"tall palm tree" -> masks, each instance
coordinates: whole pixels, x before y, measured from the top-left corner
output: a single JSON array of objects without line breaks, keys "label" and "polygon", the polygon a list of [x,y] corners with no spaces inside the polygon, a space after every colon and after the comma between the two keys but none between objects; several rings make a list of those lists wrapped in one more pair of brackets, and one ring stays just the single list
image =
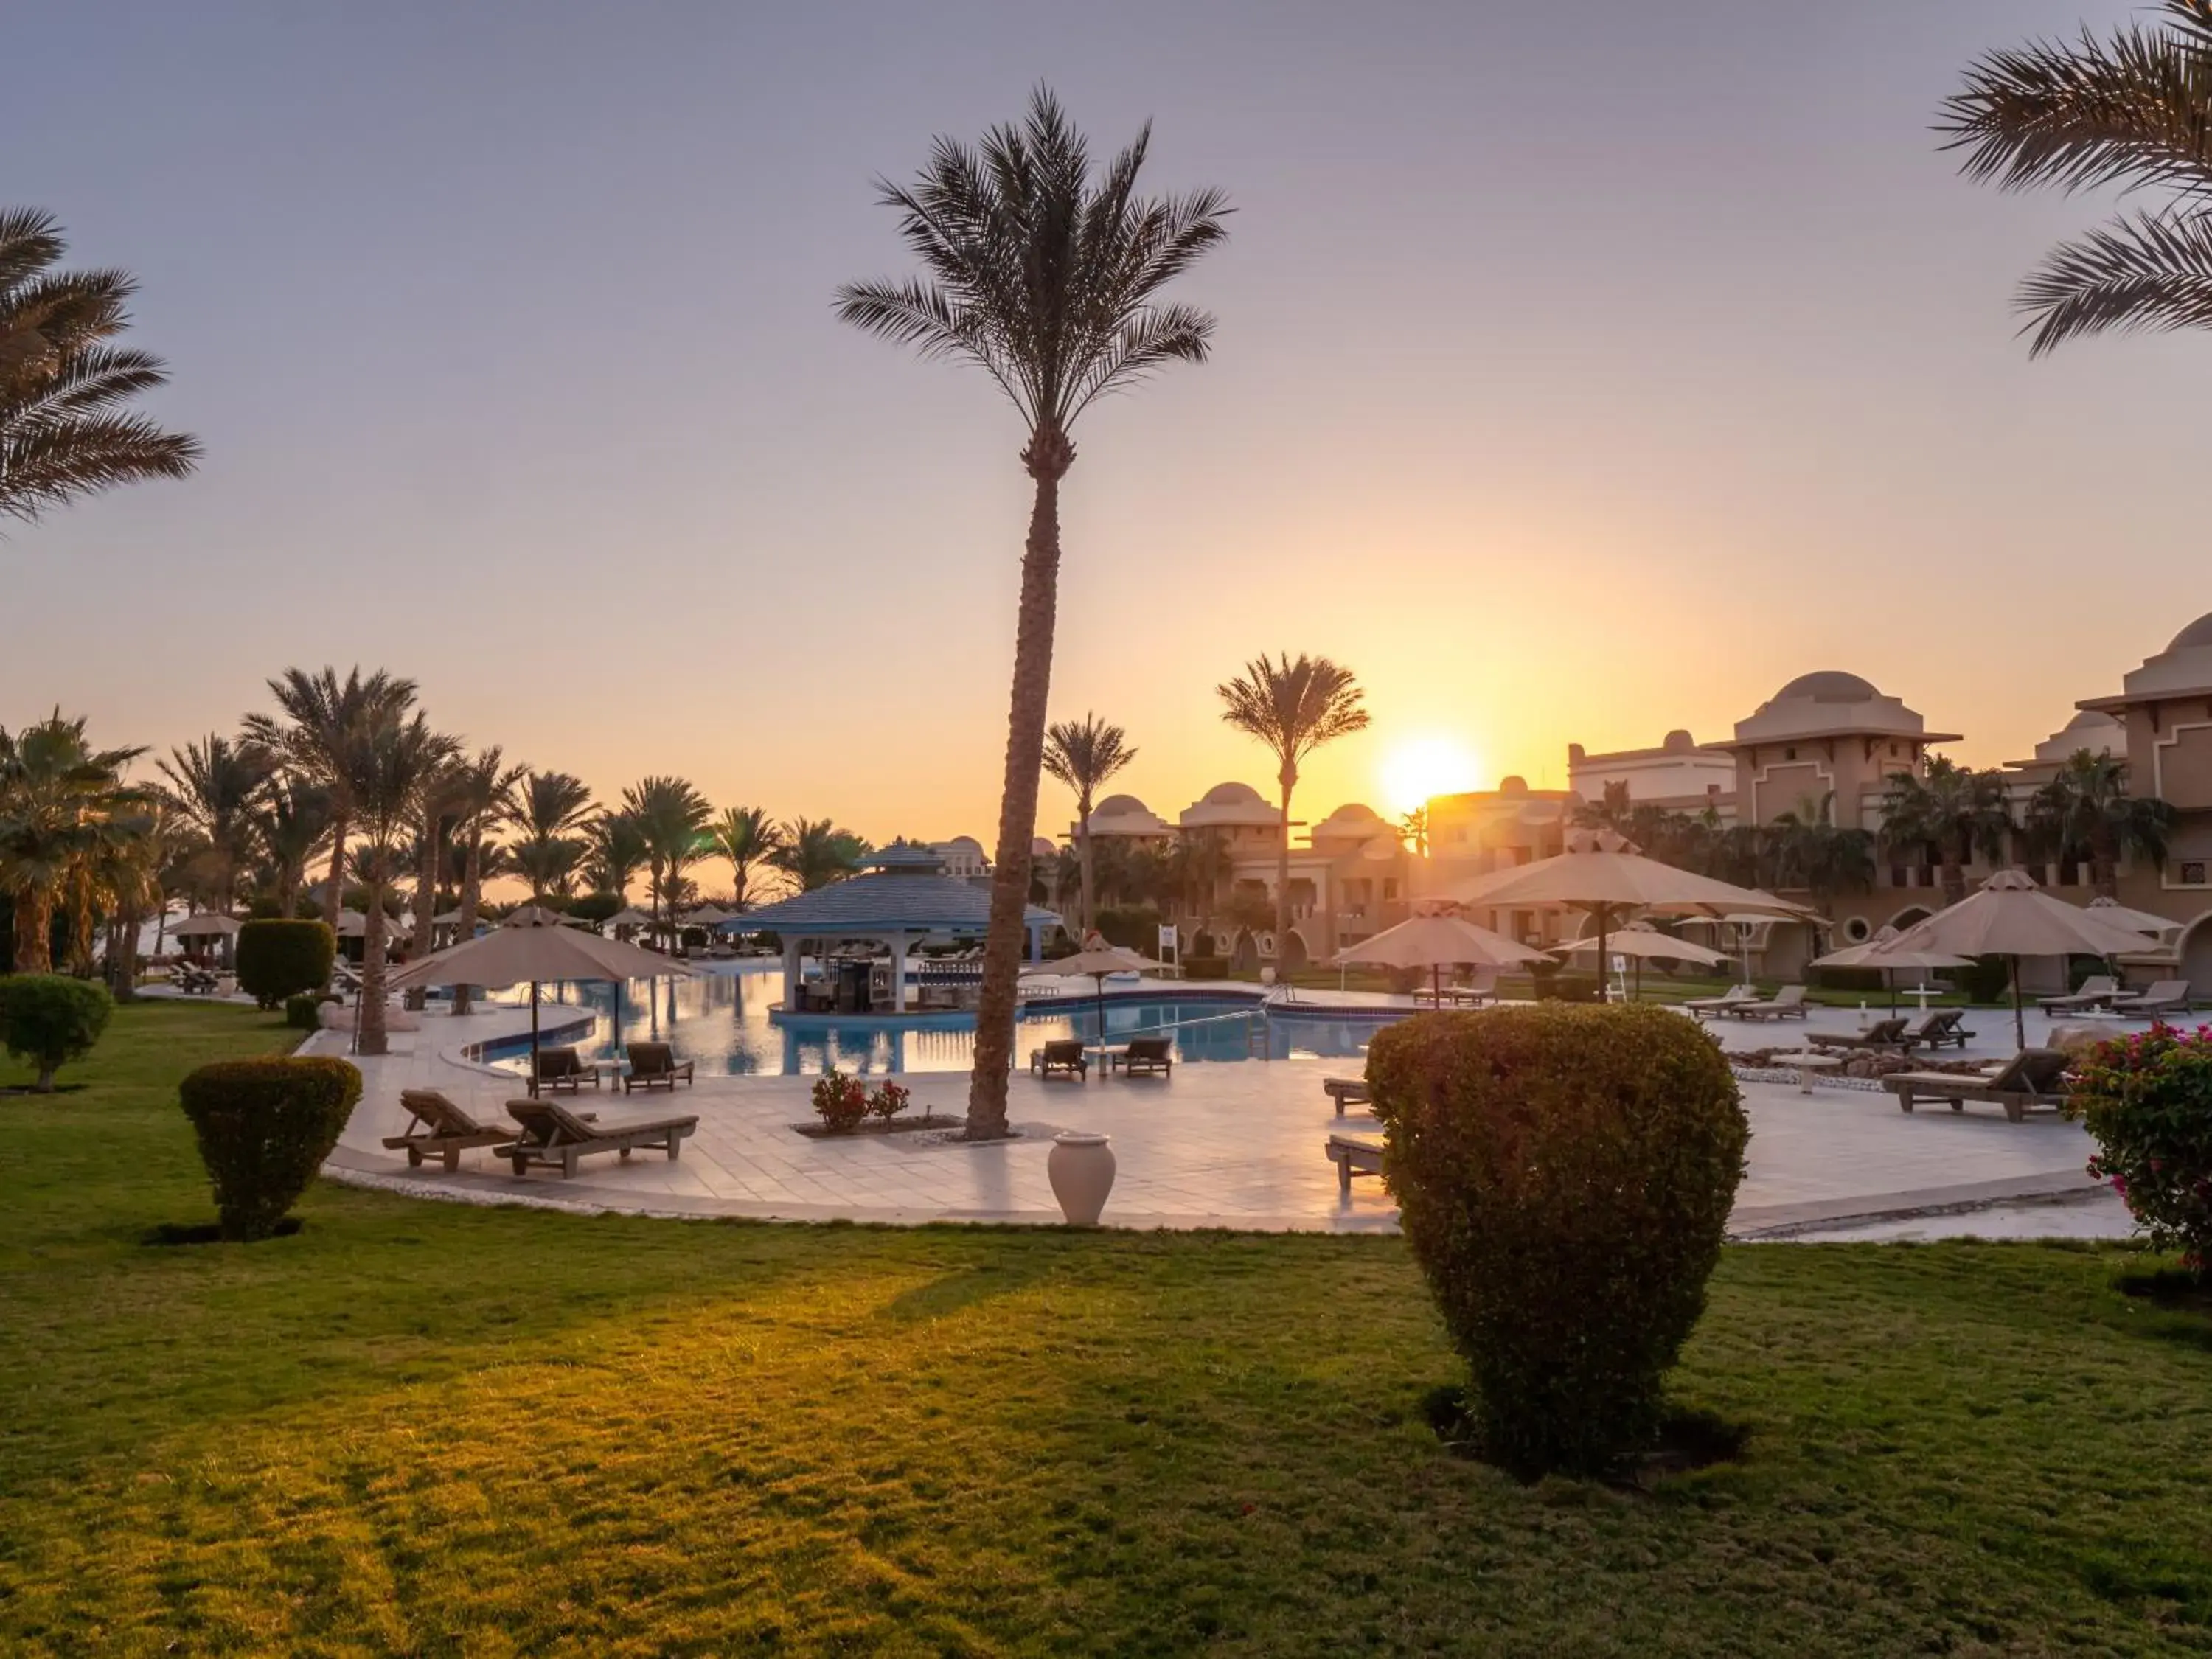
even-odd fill
[{"label": "tall palm tree", "polygon": [[255,804],[275,767],[274,757],[254,744],[238,744],[212,732],[202,741],[190,742],[155,763],[167,783],[167,797],[178,813],[208,836],[222,914],[230,915],[234,908],[239,873],[252,855],[257,830]]},{"label": "tall palm tree", "polygon": [[1282,823],[1278,854],[1276,923],[1279,954],[1284,950],[1292,925],[1288,871],[1291,834],[1291,805],[1302,762],[1321,745],[1367,727],[1370,717],[1352,672],[1325,658],[1289,658],[1286,653],[1272,663],[1265,654],[1246,664],[1246,672],[1216,688],[1224,704],[1223,718],[1229,725],[1262,743],[1277,758]]},{"label": "tall palm tree", "polygon": [[733,908],[743,910],[750,900],[750,879],[755,866],[766,862],[782,842],[782,829],[761,807],[727,807],[710,827],[714,852],[732,864],[733,874]]},{"label": "tall palm tree", "polygon": [[672,933],[684,870],[705,854],[711,808],[704,796],[686,779],[657,775],[645,779],[624,791],[623,811],[632,819],[643,844],[649,878],[649,903],[660,928]]},{"label": "tall palm tree", "polygon": [[66,247],[56,220],[33,209],[0,210],[0,514],[27,522],[45,509],[118,485],[153,477],[180,478],[191,473],[202,452],[196,437],[166,432],[129,406],[140,394],[167,384],[167,368],[157,357],[110,344],[129,325],[125,305],[137,283],[120,270],[58,270]]},{"label": "tall palm tree", "polygon": [[344,747],[343,787],[359,842],[349,868],[367,890],[363,962],[356,1024],[356,1051],[366,1055],[382,1055],[387,1048],[384,1000],[387,936],[386,892],[405,868],[405,842],[428,792],[433,791],[455,754],[453,740],[434,732],[421,712],[404,716],[395,712],[355,733]]},{"label": "tall palm tree", "polygon": [[520,834],[509,850],[516,868],[531,884],[533,902],[552,891],[565,894],[588,848],[580,833],[593,811],[591,790],[580,778],[560,771],[527,772],[509,791],[506,819]]},{"label": "tall palm tree", "polygon": [[[416,790],[410,817],[414,838],[413,949],[417,954],[428,953],[434,939],[441,873],[462,786],[460,746],[457,738],[439,738],[445,757]],[[428,987],[416,987],[409,991],[404,1006],[418,1011],[427,1005]]]},{"label": "tall palm tree", "polygon": [[1226,236],[1227,201],[1217,190],[1152,199],[1136,195],[1150,128],[1095,174],[1088,146],[1048,90],[1038,88],[1022,123],[992,128],[976,148],[940,137],[927,166],[911,185],[880,184],[880,202],[899,212],[901,235],[922,271],[906,280],[849,284],[837,293],[837,314],[852,325],[929,356],[980,366],[1014,404],[1028,434],[1020,458],[1036,490],[1023,561],[1006,753],[966,1133],[978,1139],[1003,1136],[1018,973],[1049,690],[1060,556],[1058,490],[1076,455],[1070,433],[1079,416],[1097,397],[1131,386],[1172,362],[1205,361],[1214,323],[1206,313],[1160,299],[1166,286]]},{"label": "tall palm tree", "polygon": [[[144,752],[141,748],[92,749],[84,718],[65,719],[57,708],[51,716],[10,736],[0,730],[0,890],[9,893],[14,904],[14,962],[17,972],[51,972],[52,919],[57,905],[76,897],[90,864],[113,839],[116,819],[141,814],[148,796],[124,785],[123,769]],[[78,902],[72,929],[90,927],[88,908]]]},{"label": "tall palm tree", "polygon": [[159,799],[151,799],[141,810],[139,832],[116,838],[100,849],[96,879],[109,908],[104,964],[110,993],[118,1002],[136,1000],[137,943],[143,920],[161,901],[160,873],[171,828],[169,809]]},{"label": "tall palm tree", "polygon": [[[486,843],[488,836],[504,820],[509,800],[528,774],[526,767],[506,765],[501,748],[495,745],[480,750],[471,757],[454,763],[447,799],[453,831],[463,848],[457,939],[464,940],[472,938],[482,902],[483,883],[486,874]],[[471,987],[459,984],[454,989],[454,1013],[465,1014],[471,1005]]]},{"label": "tall palm tree", "polygon": [[782,842],[768,860],[804,891],[813,891],[853,873],[869,850],[866,842],[856,834],[837,828],[830,819],[810,820],[799,817],[782,825]]},{"label": "tall palm tree", "polygon": [[2014,190],[2048,185],[2069,192],[2109,185],[2167,192],[2169,200],[2151,210],[2130,213],[2055,249],[2021,286],[2016,301],[2039,356],[2075,337],[2117,330],[2173,331],[2212,324],[2212,0],[2165,0],[2163,27],[2124,25],[2105,40],[2037,43],[1986,54],[1968,68],[1962,89],[1944,102],[1937,125],[1968,177]]},{"label": "tall palm tree", "polygon": [[589,850],[582,872],[593,890],[610,893],[627,902],[628,886],[647,861],[647,847],[635,819],[625,811],[604,811],[583,827]]},{"label": "tall palm tree", "polygon": [[342,683],[328,665],[314,675],[294,666],[267,683],[283,716],[249,713],[242,720],[246,738],[272,753],[301,780],[324,788],[330,797],[329,863],[322,919],[335,930],[343,898],[348,836],[357,809],[350,787],[359,741],[383,726],[398,724],[415,702],[416,683],[379,670],[365,679],[356,665]]},{"label": "tall palm tree", "polygon": [[270,887],[275,893],[282,918],[294,918],[311,860],[334,822],[330,790],[281,770],[266,780],[254,815],[255,838],[264,858]]},{"label": "tall palm tree", "polygon": [[2063,854],[2083,858],[2089,864],[2094,893],[2117,898],[2117,865],[2123,855],[2163,864],[2173,814],[2168,803],[2154,797],[2135,796],[2129,792],[2127,761],[2084,749],[2074,753],[2029,803],[2030,826],[2043,832]]},{"label": "tall palm tree", "polygon": [[1802,799],[1795,809],[1779,815],[1767,828],[1778,887],[1808,889],[1824,907],[1842,892],[1870,889],[1876,872],[1875,838],[1870,831],[1838,826],[1834,821],[1835,793],[1832,789],[1817,799]]},{"label": "tall palm tree", "polygon": [[1427,806],[1422,805],[1413,809],[1401,816],[1398,828],[1399,837],[1418,858],[1426,858],[1429,848],[1429,821]]},{"label": "tall palm tree", "polygon": [[1087,712],[1083,720],[1057,722],[1048,729],[1042,759],[1043,771],[1075,792],[1078,800],[1077,844],[1081,872],[1079,934],[1089,933],[1096,914],[1095,859],[1090,826],[1097,791],[1134,760],[1138,750],[1127,744],[1126,731]]},{"label": "tall palm tree", "polygon": [[1892,775],[1881,809],[1881,838],[1892,845],[1932,847],[1938,859],[1945,906],[1958,902],[1965,897],[1965,867],[1978,851],[1993,860],[2002,857],[2013,823],[2000,773],[1963,767],[1946,756],[1929,760],[1923,778],[1901,772]]}]

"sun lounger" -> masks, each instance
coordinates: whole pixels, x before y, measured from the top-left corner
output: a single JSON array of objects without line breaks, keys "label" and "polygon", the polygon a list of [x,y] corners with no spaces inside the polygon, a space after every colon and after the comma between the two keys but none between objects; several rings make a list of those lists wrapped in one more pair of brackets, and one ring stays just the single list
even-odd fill
[{"label": "sun lounger", "polygon": [[633,1042],[629,1048],[630,1068],[622,1078],[624,1094],[641,1089],[665,1088],[672,1092],[678,1080],[689,1085],[694,1082],[694,1061],[676,1062],[672,1045],[663,1042]]},{"label": "sun lounger", "polygon": [[1735,1006],[1760,1000],[1759,994],[1754,987],[1745,984],[1734,987],[1722,996],[1688,1000],[1682,1006],[1700,1018],[1711,1013],[1727,1011]]},{"label": "sun lounger", "polygon": [[1133,1077],[1142,1074],[1170,1077],[1174,1061],[1172,1040],[1164,1036],[1132,1038],[1120,1060],[1125,1074]]},{"label": "sun lounger", "polygon": [[1326,1155],[1337,1167],[1340,1194],[1348,1198],[1354,1174],[1381,1176],[1383,1170],[1384,1148],[1377,1143],[1333,1133],[1326,1141]]},{"label": "sun lounger", "polygon": [[1367,1105],[1371,1100],[1368,1082],[1363,1079],[1351,1079],[1338,1077],[1328,1077],[1323,1079],[1323,1090],[1334,1103],[1337,1117],[1345,1116],[1346,1105]]},{"label": "sun lounger", "polygon": [[1993,1076],[1982,1077],[1936,1073],[1898,1073],[1882,1079],[1885,1086],[1898,1096],[1901,1110],[1911,1114],[1917,1101],[1943,1102],[1960,1113],[1967,1101],[1999,1104],[2010,1121],[2021,1121],[2029,1109],[2061,1108],[2066,1099],[2062,1082],[2069,1057],[2053,1049],[2026,1049]]},{"label": "sun lounger", "polygon": [[678,1158],[681,1140],[696,1129],[696,1115],[601,1126],[592,1115],[575,1113],[555,1100],[523,1098],[507,1101],[507,1110],[520,1127],[520,1133],[495,1153],[509,1160],[517,1176],[533,1166],[560,1167],[565,1178],[574,1176],[580,1157],[595,1152],[617,1152],[624,1162],[637,1148],[663,1149],[671,1161]]},{"label": "sun lounger", "polygon": [[586,1081],[596,1091],[602,1086],[602,1068],[582,1062],[576,1047],[561,1046],[542,1049],[538,1057],[538,1079],[540,1087],[575,1091]]},{"label": "sun lounger", "polygon": [[1048,1042],[1031,1053],[1030,1062],[1033,1073],[1047,1079],[1058,1076],[1086,1080],[1089,1059],[1080,1039],[1066,1039]]},{"label": "sun lounger", "polygon": [[1774,998],[1766,1000],[1741,1002],[1716,1011],[1740,1019],[1795,1018],[1802,1020],[1808,1017],[1804,1000],[1806,991],[1802,985],[1784,985]]},{"label": "sun lounger", "polygon": [[1951,1044],[1962,1051],[1975,1034],[1963,1026],[1964,1011],[1954,1008],[1924,1012],[1907,1029],[1905,1048],[1909,1049],[1923,1044],[1932,1049]]},{"label": "sun lounger", "polygon": [[428,1156],[439,1155],[447,1170],[458,1170],[461,1151],[503,1144],[514,1139],[511,1128],[480,1122],[441,1091],[424,1090],[403,1091],[399,1098],[412,1115],[404,1133],[383,1139],[386,1149],[406,1151],[410,1167],[419,1167]]},{"label": "sun lounger", "polygon": [[1889,1050],[1907,1047],[1904,1040],[1909,1021],[1906,1016],[1895,1016],[1876,1021],[1862,1032],[1854,1034],[1816,1035],[1811,1038],[1811,1047],[1816,1050],[1846,1049]]},{"label": "sun lounger", "polygon": [[2122,994],[2117,979],[2108,974],[2087,977],[2077,990],[2069,994],[2039,999],[2039,1006],[2047,1013],[2075,1012],[2106,1006],[2116,996]]},{"label": "sun lounger", "polygon": [[2135,1017],[2154,1014],[2187,1012],[2191,1000],[2191,985],[2187,980],[2159,981],[2143,992],[2115,995],[2108,1005],[2115,1012]]}]

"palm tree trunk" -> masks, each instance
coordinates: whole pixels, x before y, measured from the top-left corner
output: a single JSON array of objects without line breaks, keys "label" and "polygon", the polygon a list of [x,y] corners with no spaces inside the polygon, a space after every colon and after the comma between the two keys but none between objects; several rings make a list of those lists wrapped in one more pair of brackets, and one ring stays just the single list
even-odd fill
[{"label": "palm tree trunk", "polygon": [[1060,550],[1057,508],[1059,483],[1074,456],[1064,434],[1040,429],[1023,455],[1036,486],[1024,556],[1000,817],[993,875],[965,1135],[970,1140],[1006,1135],[1008,1081],[1013,1054],[1016,1004],[1049,694]]},{"label": "palm tree trunk", "polygon": [[94,897],[89,869],[81,865],[72,877],[70,896],[70,945],[69,966],[71,974],[89,977],[93,967],[94,921]]},{"label": "palm tree trunk", "polygon": [[1095,925],[1095,876],[1090,821],[1093,808],[1090,791],[1086,788],[1079,799],[1079,854],[1080,874],[1080,930],[1078,939],[1085,938]]},{"label": "palm tree trunk", "polygon": [[363,1055],[383,1055],[389,1052],[384,1002],[386,972],[386,920],[382,907],[384,883],[380,878],[369,887],[364,940],[364,955],[357,1010],[356,1052]]},{"label": "palm tree trunk", "polygon": [[1281,837],[1278,850],[1277,920],[1275,957],[1279,976],[1280,966],[1287,958],[1287,948],[1291,928],[1291,901],[1288,888],[1291,830],[1291,805],[1297,773],[1286,760],[1279,776],[1281,793]]},{"label": "palm tree trunk", "polygon": [[325,896],[323,904],[323,920],[335,933],[342,902],[346,842],[349,826],[346,815],[340,813],[333,817],[331,831],[332,847],[328,870]]},{"label": "palm tree trunk", "polygon": [[[477,912],[481,901],[481,857],[483,841],[481,830],[471,834],[466,851],[456,943],[464,943],[473,937]],[[453,988],[453,1013],[458,1016],[469,1013],[471,1005],[471,987],[457,984]]]},{"label": "palm tree trunk", "polygon": [[[418,957],[428,952],[433,942],[439,854],[438,821],[434,815],[426,825],[422,848],[418,858],[416,889],[414,907],[415,933],[411,956]],[[427,1006],[427,988],[414,988],[405,994],[404,1006],[419,1012]]]},{"label": "palm tree trunk", "polygon": [[1942,856],[1941,869],[1941,886],[1946,908],[1961,902],[1965,896],[1964,868],[1954,850],[1946,848]]},{"label": "palm tree trunk", "polygon": [[2109,834],[2100,834],[2093,838],[2091,845],[2091,867],[2093,895],[2117,899],[2117,852]]}]

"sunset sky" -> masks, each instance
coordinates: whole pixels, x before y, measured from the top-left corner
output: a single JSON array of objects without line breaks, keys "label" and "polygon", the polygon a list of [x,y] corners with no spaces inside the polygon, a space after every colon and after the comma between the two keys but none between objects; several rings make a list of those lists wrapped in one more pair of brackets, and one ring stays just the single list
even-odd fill
[{"label": "sunset sky", "polygon": [[[1794,674],[1829,666],[1867,675],[1990,763],[2017,757],[2211,604],[2200,433],[2212,343],[2179,337],[2086,342],[2031,364],[2007,306],[2013,284],[2048,243],[2102,216],[2109,202],[2004,197],[1959,179],[1928,124],[1978,51],[2136,13],[2100,0],[1881,0],[1854,7],[1304,3],[644,5],[32,4],[9,13],[5,200],[57,213],[79,264],[122,264],[143,279],[135,340],[173,365],[157,412],[206,441],[198,477],[131,489],[8,532],[0,723],[82,711],[101,741],[168,744],[234,723],[283,665],[380,665],[417,678],[438,723],[612,792],[647,771],[684,773],[719,803],[833,817],[874,838],[993,832],[1026,492],[1015,417],[979,374],[915,361],[832,319],[836,284],[906,270],[871,177],[910,173],[938,132],[972,137],[1047,79],[1103,150],[1154,118],[1153,187],[1223,186],[1238,206],[1231,240],[1178,290],[1219,316],[1217,356],[1086,416],[1067,489],[1054,711],[1121,722],[1141,753],[1121,784],[1170,816],[1225,776],[1268,785],[1265,757],[1220,724],[1212,686],[1261,650],[1326,653],[1358,672],[1375,725],[1312,763],[1299,817],[1356,797],[1395,810],[1424,785],[1563,784],[1565,747],[1653,744],[1672,726],[1717,736]],[[1048,783],[1042,827],[1071,815]]]}]

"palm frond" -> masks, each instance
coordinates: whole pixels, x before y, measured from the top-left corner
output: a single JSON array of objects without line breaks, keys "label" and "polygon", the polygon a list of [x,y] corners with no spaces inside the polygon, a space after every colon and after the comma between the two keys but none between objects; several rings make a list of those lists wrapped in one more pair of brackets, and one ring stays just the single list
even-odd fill
[{"label": "palm frond", "polygon": [[2027,315],[2032,354],[2040,356],[2075,337],[2107,331],[2166,331],[2212,326],[2212,211],[2127,216],[2060,246],[2021,285],[2015,306]]}]

